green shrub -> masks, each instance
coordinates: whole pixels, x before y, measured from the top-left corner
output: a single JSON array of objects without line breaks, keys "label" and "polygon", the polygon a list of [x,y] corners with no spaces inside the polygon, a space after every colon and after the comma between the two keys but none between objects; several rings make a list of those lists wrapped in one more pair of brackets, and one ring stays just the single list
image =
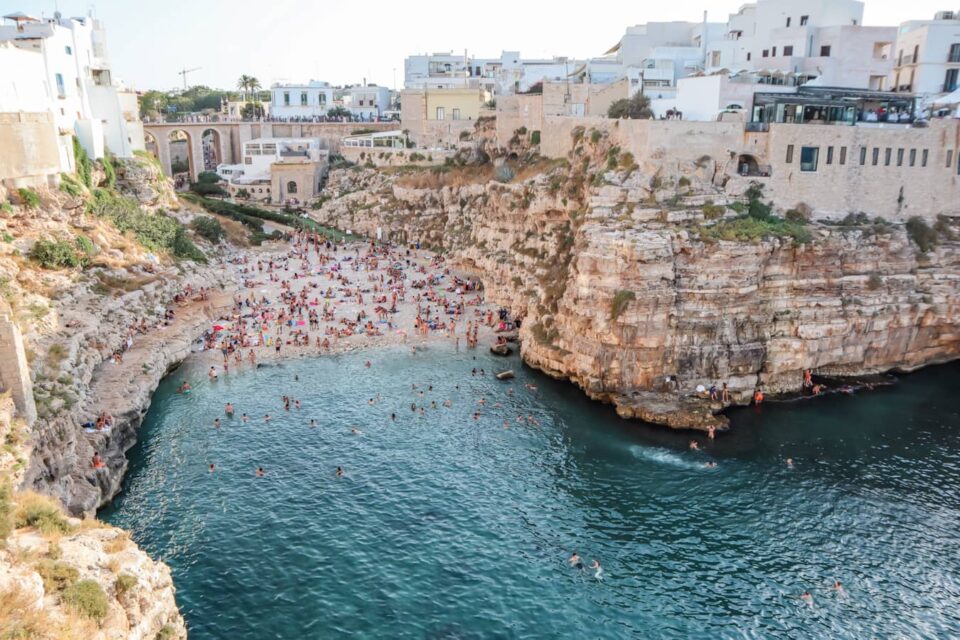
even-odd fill
[{"label": "green shrub", "polygon": [[81,260],[85,263],[89,262],[89,259],[95,256],[97,252],[96,247],[91,239],[84,235],[78,235],[75,239],[76,247],[82,254]]},{"label": "green shrub", "polygon": [[914,216],[909,218],[906,224],[906,230],[910,238],[918,247],[922,253],[927,253],[936,247],[937,243],[937,233],[924,219],[919,216]]},{"label": "green shrub", "polygon": [[705,240],[748,241],[756,241],[769,237],[789,238],[801,245],[812,241],[812,235],[806,225],[790,222],[774,217],[763,219],[755,218],[748,215],[741,215],[736,218],[721,221],[711,226],[701,227],[699,231],[701,239]]},{"label": "green shrub", "polygon": [[16,239],[12,235],[5,231],[4,230],[0,236],[0,240],[1,238],[4,242],[11,243]]},{"label": "green shrub", "polygon": [[621,154],[619,160],[619,165],[622,170],[631,171],[635,170],[637,166],[634,155],[630,152],[626,152]]},{"label": "green shrub", "polygon": [[541,131],[535,129],[531,134],[530,141],[533,146],[541,144]]},{"label": "green shrub", "polygon": [[212,243],[217,244],[225,237],[225,232],[222,226],[218,220],[209,216],[201,216],[194,219],[191,223],[191,228],[199,235]]},{"label": "green shrub", "polygon": [[43,582],[45,590],[49,593],[62,591],[75,583],[79,576],[78,570],[74,567],[66,563],[51,559],[46,558],[39,561],[35,567]]},{"label": "green shrub", "polygon": [[459,140],[462,141],[469,139],[470,135],[471,135],[469,131],[461,131],[459,135]]},{"label": "green shrub", "polygon": [[73,136],[73,148],[75,159],[76,171],[83,185],[88,189],[92,188],[92,164],[90,159],[76,136]]},{"label": "green shrub", "polygon": [[82,197],[84,192],[82,185],[75,180],[72,175],[65,173],[61,174],[60,190],[65,193],[74,197]]},{"label": "green shrub", "polygon": [[38,195],[34,190],[27,188],[18,188],[18,195],[23,205],[30,209],[36,209],[40,207],[40,199]]},{"label": "green shrub", "polygon": [[806,224],[811,220],[813,213],[812,208],[804,203],[799,203],[794,207],[785,212],[785,219],[790,222],[794,222],[800,224]]},{"label": "green shrub", "polygon": [[617,290],[611,302],[610,319],[614,321],[625,311],[630,302],[635,300],[636,296],[633,291],[625,290]]},{"label": "green shrub", "polygon": [[303,228],[323,234],[333,239],[339,240],[344,234],[329,227],[325,227],[310,219],[287,213],[261,209],[257,207],[200,197],[192,194],[181,194],[181,198],[198,205],[213,213],[234,219],[256,231],[262,233],[263,229],[263,219],[296,228]]},{"label": "green shrub", "polygon": [[107,189],[114,189],[116,185],[116,173],[112,157],[108,154],[106,154],[102,162],[103,169],[105,176],[105,185]]},{"label": "green shrub", "polygon": [[502,183],[509,183],[515,178],[515,172],[508,164],[502,164],[495,169],[495,180]]},{"label": "green shrub", "polygon": [[210,171],[203,171],[198,174],[197,184],[214,184],[218,183],[223,179],[216,172]]},{"label": "green shrub", "polygon": [[701,206],[701,210],[703,213],[706,220],[714,220],[723,216],[726,211],[726,206],[713,204],[713,201],[707,201]]},{"label": "green shrub", "polygon": [[691,183],[690,179],[685,176],[683,176],[679,178],[678,185],[680,188],[684,188],[688,187],[692,184]]},{"label": "green shrub", "polygon": [[127,573],[120,573],[117,577],[114,583],[115,590],[118,596],[124,595],[137,586],[138,582],[137,577]]},{"label": "green shrub", "polygon": [[176,631],[174,627],[168,624],[166,624],[160,629],[155,638],[155,640],[170,640],[176,636]]},{"label": "green shrub", "polygon": [[214,183],[197,182],[190,184],[190,190],[195,193],[202,196],[212,196],[212,195],[225,197],[229,195],[228,191],[218,184]]},{"label": "green shrub", "polygon": [[596,129],[592,129],[590,133],[590,141],[594,146],[601,140],[602,136],[602,132]]},{"label": "green shrub", "polygon": [[38,262],[44,268],[50,269],[73,268],[81,266],[83,262],[74,245],[67,241],[40,239],[33,246],[28,257]]},{"label": "green shrub", "polygon": [[175,231],[173,239],[170,246],[171,252],[175,257],[205,264],[207,261],[206,255],[196,247],[186,234],[186,229],[182,226],[178,225]]},{"label": "green shrub", "polygon": [[62,601],[75,610],[80,614],[100,622],[106,617],[109,607],[109,602],[105,593],[98,583],[91,579],[85,579],[77,582],[67,588],[62,595]]},{"label": "green shrub", "polygon": [[12,533],[14,526],[13,512],[12,493],[10,482],[7,479],[0,481],[0,547],[3,547],[3,541]]}]

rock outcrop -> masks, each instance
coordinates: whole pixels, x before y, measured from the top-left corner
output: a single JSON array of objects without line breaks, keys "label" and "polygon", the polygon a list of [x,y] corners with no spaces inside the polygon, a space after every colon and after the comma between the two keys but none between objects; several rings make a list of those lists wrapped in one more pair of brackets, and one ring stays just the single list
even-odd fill
[{"label": "rock outcrop", "polygon": [[619,414],[679,428],[725,427],[722,405],[696,394],[697,386],[728,385],[734,403],[747,403],[758,385],[773,393],[799,390],[804,368],[823,375],[858,375],[915,368],[960,357],[957,320],[960,302],[960,250],[954,221],[940,220],[940,244],[923,254],[903,226],[863,220],[802,226],[809,243],[771,233],[751,239],[714,240],[706,228],[733,221],[743,203],[728,202],[710,167],[675,167],[665,176],[662,167],[651,174],[600,144],[567,163],[543,163],[517,170],[519,177],[500,184],[484,167],[397,176],[355,169],[335,172],[330,181],[341,197],[329,201],[314,216],[324,223],[402,242],[416,242],[443,251],[460,266],[474,270],[483,280],[489,297],[524,319],[522,353],[527,363],[557,378],[572,380],[592,398],[616,404]]}]

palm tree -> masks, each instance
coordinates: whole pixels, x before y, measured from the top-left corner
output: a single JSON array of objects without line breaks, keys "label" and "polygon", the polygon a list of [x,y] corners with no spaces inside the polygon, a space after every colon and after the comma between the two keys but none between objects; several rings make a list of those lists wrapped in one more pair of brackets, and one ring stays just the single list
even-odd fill
[{"label": "palm tree", "polygon": [[256,79],[251,76],[244,74],[240,76],[237,82],[237,88],[243,92],[244,100],[246,100],[247,94],[247,90],[249,90],[251,86],[251,81],[256,81]]},{"label": "palm tree", "polygon": [[249,75],[248,80],[248,87],[252,94],[255,102],[259,102],[257,92],[263,87],[257,78]]}]

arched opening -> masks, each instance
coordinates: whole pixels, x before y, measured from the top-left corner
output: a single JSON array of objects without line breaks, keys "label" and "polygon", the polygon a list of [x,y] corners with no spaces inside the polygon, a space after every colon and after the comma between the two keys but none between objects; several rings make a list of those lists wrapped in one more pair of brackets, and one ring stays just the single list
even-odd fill
[{"label": "arched opening", "polygon": [[188,188],[193,174],[193,161],[191,152],[192,142],[189,134],[183,130],[173,130],[168,135],[168,140],[170,152],[171,174],[176,190],[184,190]]},{"label": "arched opening", "polygon": [[221,140],[219,131],[212,129],[208,129],[202,132],[201,140],[202,144],[203,166],[203,171],[216,171],[218,165],[224,161],[221,155]]},{"label": "arched opening", "polygon": [[769,167],[765,167],[761,166],[753,155],[747,154],[741,154],[738,158],[738,174],[745,177],[758,177],[769,176]]},{"label": "arched opening", "polygon": [[145,131],[144,136],[145,150],[159,160],[159,146],[157,142],[156,138],[152,133]]},{"label": "arched opening", "polygon": [[296,194],[298,189],[297,184],[295,181],[289,181],[286,186],[287,188],[287,193],[290,194]]}]

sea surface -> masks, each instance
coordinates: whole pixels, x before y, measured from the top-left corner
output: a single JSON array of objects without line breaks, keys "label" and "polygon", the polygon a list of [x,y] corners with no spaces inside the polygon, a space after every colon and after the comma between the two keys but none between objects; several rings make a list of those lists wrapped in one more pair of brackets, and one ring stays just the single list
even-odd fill
[{"label": "sea surface", "polygon": [[[618,419],[610,408],[589,401],[573,386],[548,379],[513,360],[439,346],[414,356],[400,348],[284,363],[208,382],[202,366],[188,364],[161,383],[147,418],[121,495],[100,517],[131,531],[139,545],[171,565],[179,603],[193,639],[338,638],[957,638],[960,626],[960,364],[946,365],[903,377],[892,388],[733,412],[733,431],[690,452],[690,434]],[[514,381],[499,382],[491,374],[509,366],[517,372]],[[302,409],[283,410],[282,394],[302,400]],[[194,385],[189,396],[175,393],[184,378]],[[583,558],[584,569],[568,565],[574,550]],[[233,419],[223,414],[227,400],[237,405]],[[588,567],[597,558],[602,574]],[[810,591],[812,606],[799,597]]]}]

